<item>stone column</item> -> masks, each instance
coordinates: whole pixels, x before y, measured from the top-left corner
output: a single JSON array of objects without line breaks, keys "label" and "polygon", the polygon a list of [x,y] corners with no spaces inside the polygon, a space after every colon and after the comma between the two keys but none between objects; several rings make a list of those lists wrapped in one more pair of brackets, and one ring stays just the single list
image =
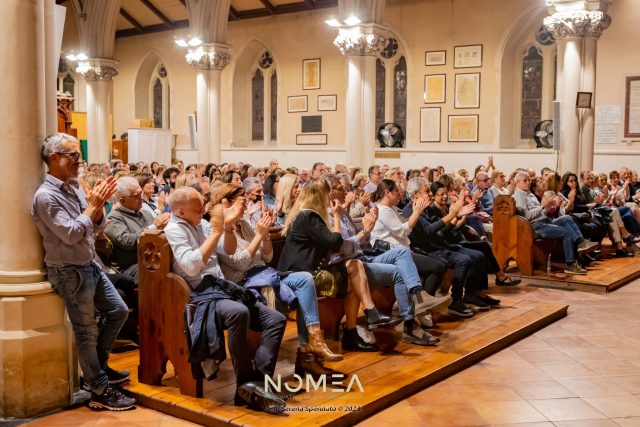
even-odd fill
[{"label": "stone column", "polygon": [[48,103],[55,105],[55,97],[47,97],[47,79],[54,79],[47,69],[47,29],[53,26],[53,14],[47,9],[46,0],[5,0],[0,18],[0,48],[3,58],[0,86],[4,135],[0,143],[4,158],[10,159],[0,171],[0,179],[7,184],[3,190],[3,206],[0,210],[0,222],[3,226],[0,232],[0,420],[7,418],[26,418],[66,406],[70,403],[69,354],[63,302],[45,280],[41,239],[30,217],[32,196],[42,181],[44,171],[39,155],[41,141],[46,136]]},{"label": "stone column", "polygon": [[221,140],[220,107],[221,90],[220,77],[222,71],[231,59],[228,45],[213,43],[202,45],[195,49],[190,49],[186,56],[186,61],[197,69],[197,134],[198,156],[200,162],[212,162],[217,164],[221,162]]},{"label": "stone column", "polygon": [[112,80],[118,73],[115,67],[116,61],[107,59],[91,59],[78,64],[76,72],[80,74],[85,81],[87,90],[86,97],[87,107],[88,159],[85,159],[90,163],[98,163],[107,162],[110,157],[110,148],[112,137],[109,127],[109,119],[110,107],[109,96],[112,91]]},{"label": "stone column", "polygon": [[[590,92],[595,95],[595,87],[597,40],[605,29],[610,25],[611,19],[606,13],[609,2],[605,0],[559,0],[549,7],[551,16],[544,19],[544,25],[555,37],[558,45],[557,98],[561,103],[560,172],[570,171],[578,173],[582,170],[591,170],[593,166],[594,142],[594,109],[576,109],[577,92]],[[592,107],[595,107],[595,99],[592,99]]]},{"label": "stone column", "polygon": [[374,163],[374,152],[376,145],[375,112],[376,80],[376,57],[385,44],[386,40],[384,27],[376,24],[365,24],[357,26],[341,28],[333,43],[347,59],[348,70],[346,104],[346,130],[345,134],[346,154],[346,161],[348,165],[366,168]]}]

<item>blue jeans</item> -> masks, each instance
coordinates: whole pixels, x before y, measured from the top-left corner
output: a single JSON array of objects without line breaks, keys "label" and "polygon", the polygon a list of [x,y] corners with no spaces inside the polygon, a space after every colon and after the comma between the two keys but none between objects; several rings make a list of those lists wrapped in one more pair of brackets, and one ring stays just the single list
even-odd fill
[{"label": "blue jeans", "polygon": [[281,280],[281,283],[286,285],[292,289],[298,300],[298,307],[296,319],[299,343],[304,346],[308,341],[308,333],[307,326],[320,323],[319,319],[317,298],[313,276],[307,272],[293,272]]},{"label": "blue jeans", "polygon": [[363,262],[364,267],[370,289],[382,286],[389,286],[393,284],[400,315],[405,320],[413,319],[414,315],[414,309],[413,304],[406,286],[396,266],[390,264]]},{"label": "blue jeans", "polygon": [[[84,266],[49,267],[47,271],[49,280],[56,292],[63,298],[70,322],[73,328],[75,336],[79,362],[86,381],[91,387],[94,393],[101,394],[108,384],[108,379],[104,371],[112,345],[128,316],[128,309],[113,285],[95,262]],[[96,309],[105,319],[99,327],[96,322]]]},{"label": "blue jeans", "polygon": [[575,262],[575,252],[574,245],[582,236],[574,220],[570,216],[566,215],[555,219],[550,224],[543,221],[538,221],[532,224],[535,233],[543,238],[558,239],[562,239],[565,258],[567,264]]}]

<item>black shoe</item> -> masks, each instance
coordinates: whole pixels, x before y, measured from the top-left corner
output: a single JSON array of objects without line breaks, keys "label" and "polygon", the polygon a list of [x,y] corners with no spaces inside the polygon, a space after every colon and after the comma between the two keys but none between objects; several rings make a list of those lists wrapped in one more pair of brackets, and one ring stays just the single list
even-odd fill
[{"label": "black shoe", "polygon": [[496,277],[495,284],[498,286],[515,286],[521,283],[521,279],[515,279],[510,276],[504,276],[506,277],[501,280]]},{"label": "black shoe", "polygon": [[378,347],[376,345],[370,344],[364,341],[357,332],[357,329],[348,329],[345,327],[343,331],[342,345],[342,349],[344,350],[362,352],[374,352],[378,351]]},{"label": "black shoe", "polygon": [[633,252],[629,252],[623,249],[616,249],[615,253],[615,257],[633,257],[634,255],[634,253]]},{"label": "black shoe", "polygon": [[495,306],[500,304],[500,300],[493,298],[490,296],[489,295],[477,294],[480,299],[485,303],[491,306]]},{"label": "black shoe", "polygon": [[365,321],[368,329],[374,329],[382,327],[388,328],[393,327],[397,325],[402,322],[402,319],[398,317],[391,317],[383,314],[378,311],[376,307],[370,309],[365,309]]},{"label": "black shoe", "polygon": [[473,294],[469,295],[465,295],[463,299],[463,304],[474,306],[476,309],[484,311],[485,310],[489,310],[491,307],[488,303],[484,302],[479,296],[478,294]]},{"label": "black shoe", "polygon": [[106,409],[112,411],[122,411],[131,409],[135,407],[135,399],[126,396],[113,386],[108,385],[102,394],[91,393],[91,399],[88,406],[93,409]]},{"label": "black shoe", "polygon": [[405,322],[403,336],[402,341],[406,343],[424,346],[435,346],[440,340],[422,329],[417,322]]},{"label": "black shoe", "polygon": [[250,381],[238,387],[234,400],[235,405],[247,404],[251,408],[275,415],[280,415],[285,411],[286,403],[274,393],[268,392],[262,386],[255,382]]},{"label": "black shoe", "polygon": [[640,242],[640,236],[634,236],[630,234],[625,238],[623,238],[624,242],[631,245],[636,243]]},{"label": "black shoe", "polygon": [[459,300],[453,302],[448,308],[448,313],[454,315],[461,317],[469,317],[473,316],[473,312],[465,305],[463,301]]},{"label": "black shoe", "polygon": [[[130,380],[130,371],[126,370],[119,371],[111,368],[108,365],[104,371],[108,378],[110,385],[117,385],[121,384]],[[91,387],[82,377],[80,383],[82,389],[86,391],[91,391]]]}]

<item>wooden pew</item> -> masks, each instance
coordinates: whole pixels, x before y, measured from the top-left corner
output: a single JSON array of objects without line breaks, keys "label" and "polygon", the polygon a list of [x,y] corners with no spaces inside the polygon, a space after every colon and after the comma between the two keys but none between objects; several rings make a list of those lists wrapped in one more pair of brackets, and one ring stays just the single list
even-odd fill
[{"label": "wooden pew", "polygon": [[511,260],[516,262],[522,275],[532,276],[535,269],[546,271],[546,265],[549,254],[553,255],[551,259],[564,261],[562,241],[558,239],[540,239],[535,237],[532,226],[526,218],[517,214],[515,200],[510,195],[500,195],[494,199],[493,220],[493,246],[496,259],[501,267],[505,266]]},{"label": "wooden pew", "polygon": [[183,278],[171,272],[173,256],[170,246],[161,230],[147,230],[140,237],[138,245],[139,281],[139,299],[140,363],[138,367],[138,379],[143,384],[160,385],[163,376],[166,372],[166,363],[170,360],[174,368],[179,384],[181,393],[193,397],[203,397],[203,379],[194,379],[188,358],[189,354],[186,337],[184,333],[184,308],[190,299],[190,287]]}]

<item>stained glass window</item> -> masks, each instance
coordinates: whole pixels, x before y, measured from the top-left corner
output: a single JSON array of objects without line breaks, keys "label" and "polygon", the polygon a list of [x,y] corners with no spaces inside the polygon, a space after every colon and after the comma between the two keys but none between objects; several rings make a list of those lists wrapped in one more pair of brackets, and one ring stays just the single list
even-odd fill
[{"label": "stained glass window", "polygon": [[407,68],[405,59],[403,55],[400,59],[395,67],[394,72],[394,122],[402,127],[402,128],[406,135],[406,126],[407,94]]},{"label": "stained glass window", "polygon": [[527,50],[523,59],[522,78],[521,122],[520,137],[523,139],[531,139],[534,127],[541,119],[543,60],[542,55],[536,47],[532,46]]},{"label": "stained glass window", "polygon": [[156,78],[153,89],[153,106],[154,128],[163,128],[163,88],[161,83],[160,78]]},{"label": "stained glass window", "polygon": [[275,71],[274,71],[271,77],[271,140],[277,140],[277,75]]},{"label": "stained glass window", "polygon": [[62,91],[66,93],[67,92],[73,96],[74,96],[75,81],[74,81],[73,77],[69,74],[68,74],[64,77],[63,82],[63,86]]},{"label": "stained glass window", "polygon": [[381,60],[377,58],[376,63],[376,132],[385,122],[385,79],[386,71],[384,66]]},{"label": "stained glass window", "polygon": [[252,79],[252,140],[259,141],[264,139],[264,77],[260,69],[257,69]]}]

